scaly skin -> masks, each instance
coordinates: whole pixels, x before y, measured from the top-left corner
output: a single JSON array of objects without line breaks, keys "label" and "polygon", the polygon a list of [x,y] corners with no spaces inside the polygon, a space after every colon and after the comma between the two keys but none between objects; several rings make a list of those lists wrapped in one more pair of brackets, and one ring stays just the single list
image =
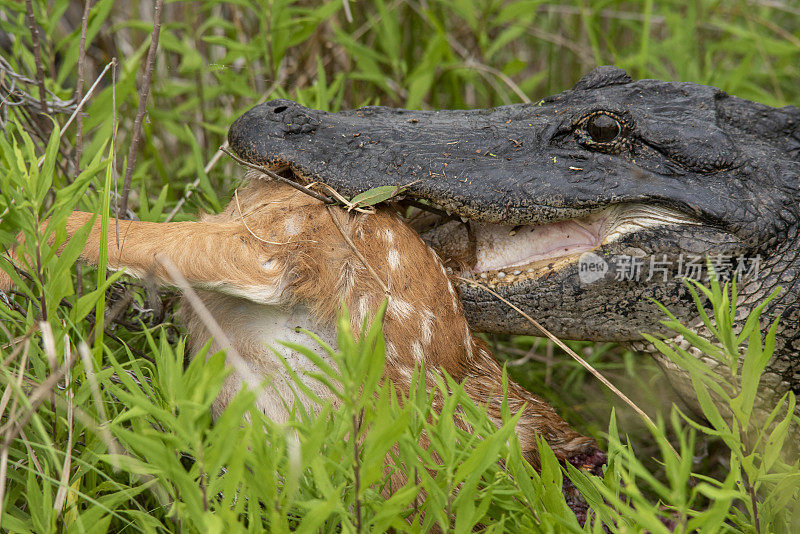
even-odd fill
[{"label": "scaly skin", "polygon": [[[255,107],[233,123],[228,137],[232,148],[242,158],[286,173],[301,182],[322,182],[349,196],[380,185],[408,185],[404,197],[427,202],[470,223],[540,224],[586,216],[609,207],[647,206],[686,219],[682,222],[649,226],[606,241],[592,251],[610,267],[605,276],[587,283],[580,278],[577,256],[500,278],[491,272],[485,281],[561,338],[627,342],[645,349],[641,333],[670,334],[659,322],[665,317],[650,299],[661,301],[685,324],[698,325],[697,312],[682,279],[678,261],[692,257],[745,258],[745,268],[760,260],[756,271],[742,277],[739,294],[742,317],[779,286],[780,296],[764,311],[764,324],[781,315],[775,356],[768,369],[763,397],[768,401],[790,389],[800,392],[800,110],[795,107],[774,108],[730,96],[716,88],[689,83],[631,79],[623,70],[604,66],[587,73],[573,88],[534,104],[465,111],[413,111],[374,107],[334,114],[313,110],[283,99]],[[482,290],[462,284],[461,295],[470,325],[478,331],[538,334],[527,321]],[[624,257],[669,262],[669,268],[646,281],[648,269],[639,280],[615,280]],[[600,115],[612,118],[612,135],[597,134],[600,124],[609,132],[608,121]]]}]

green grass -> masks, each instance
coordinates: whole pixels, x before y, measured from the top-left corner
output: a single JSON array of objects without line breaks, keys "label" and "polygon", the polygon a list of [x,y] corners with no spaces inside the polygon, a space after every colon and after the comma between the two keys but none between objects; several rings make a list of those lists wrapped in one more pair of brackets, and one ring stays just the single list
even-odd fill
[{"label": "green grass", "polygon": [[[608,448],[610,460],[605,480],[563,471],[543,447],[544,468],[539,475],[520,459],[510,416],[499,430],[447,379],[449,411],[460,405],[476,430],[475,436],[460,432],[449,417],[431,414],[429,394],[416,389],[401,406],[390,386],[374,382],[381,353],[380,335],[360,344],[340,330],[340,375],[329,377],[345,403],[314,418],[297,412],[289,424],[276,425],[251,409],[252,393],[243,394],[212,424],[208,409],[224,373],[220,355],[186,364],[181,332],[171,324],[175,292],[156,293],[133,284],[122,275],[75,268],[78,241],[58,255],[37,228],[49,216],[55,244],[64,240],[63,221],[72,208],[94,212],[106,223],[118,204],[152,26],[151,3],[94,2],[89,15],[84,93],[114,56],[119,62],[114,81],[109,69],[85,105],[81,161],[75,167],[76,123],[63,128],[73,110],[79,58],[81,3],[33,1],[47,98],[67,102],[49,118],[37,116],[38,84],[15,79],[17,94],[0,105],[0,243],[10,245],[22,231],[31,260],[28,279],[8,270],[18,283],[11,307],[0,305],[0,429],[0,467],[5,470],[2,529],[17,532],[287,530],[314,531],[425,530],[434,523],[463,532],[480,523],[485,531],[580,531],[557,489],[562,476],[570,476],[594,506],[598,519],[621,530],[664,532],[659,517],[671,517],[680,532],[794,532],[800,529],[800,473],[796,461],[780,457],[792,425],[790,396],[776,408],[771,426],[749,416],[770,332],[753,330],[735,341],[753,352],[732,384],[674,351],[670,356],[692,373],[705,421],[692,422],[671,405],[660,374],[648,358],[611,345],[572,344],[652,415],[660,410],[659,429],[651,431],[580,368],[557,351],[548,362],[509,367],[510,372],[546,398],[580,430],[594,434]],[[427,108],[483,107],[534,99],[568,88],[595,64],[615,63],[635,76],[706,83],[773,106],[800,103],[800,7],[788,2],[680,2],[396,1],[349,2],[350,22],[341,0],[326,3],[270,1],[166,3],[152,85],[132,180],[131,209],[141,220],[160,221],[185,220],[222,209],[243,172],[227,158],[213,160],[231,122],[258,101],[285,96],[317,108],[335,110],[373,104]],[[35,81],[38,72],[23,1],[0,0],[2,55],[11,71]],[[725,322],[731,312],[730,292],[714,287],[706,297],[715,302],[723,352],[701,347],[736,369],[734,341]],[[387,450],[419,477],[386,502],[380,492]],[[537,342],[531,337],[489,339],[497,350],[515,358]],[[732,410],[720,414],[704,395],[722,395]],[[420,450],[418,437],[422,431],[433,438],[431,450]],[[0,73],[4,99],[12,74]],[[412,505],[420,489],[429,496],[423,504]],[[363,410],[355,445],[350,435]],[[353,387],[372,376],[364,390]]]}]

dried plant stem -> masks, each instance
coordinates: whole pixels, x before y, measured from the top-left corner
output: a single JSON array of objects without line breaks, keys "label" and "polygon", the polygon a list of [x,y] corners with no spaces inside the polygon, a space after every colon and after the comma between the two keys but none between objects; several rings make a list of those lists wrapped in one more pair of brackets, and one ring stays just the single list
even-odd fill
[{"label": "dried plant stem", "polygon": [[[14,339],[8,338],[11,340],[9,344],[2,346],[3,349],[6,349],[13,345],[12,353],[2,361],[2,367],[8,367],[12,361],[16,359],[19,354],[25,347],[25,346],[29,341],[34,332],[38,331],[38,323],[34,323],[25,334]],[[0,417],[2,414],[4,405],[0,404]]]},{"label": "dried plant stem", "polygon": [[[0,402],[0,419],[5,412],[5,408],[12,393],[12,389],[20,390],[25,369],[27,365],[28,354],[30,346],[30,337],[26,342],[24,348],[17,378],[16,387],[15,389],[10,382],[6,385],[6,389]],[[12,440],[3,439],[3,445],[0,449],[0,520],[3,516],[3,504],[5,500],[7,474],[9,455],[9,445]],[[8,418],[9,424],[16,419],[16,408],[17,402],[15,397]],[[10,431],[5,431],[6,437],[12,434]]]},{"label": "dried plant stem", "polygon": [[[68,368],[65,377],[66,388],[65,386],[67,413],[67,427],[68,435],[66,448],[64,452],[64,461],[62,467],[61,477],[58,490],[54,501],[53,508],[60,514],[65,503],[67,492],[70,486],[69,481],[70,477],[73,441],[74,411],[71,371]],[[71,360],[70,340],[69,336],[65,334],[64,339],[64,360]]]},{"label": "dried plant stem", "polygon": [[[75,96],[75,101],[82,102],[83,97],[83,88],[85,72],[86,40],[89,13],[91,5],[91,0],[85,0],[81,23],[81,29],[79,45],[77,80]],[[82,117],[79,112],[76,118],[76,140],[74,150],[74,157],[73,162],[75,177],[76,179],[80,172],[80,161],[82,153],[83,133],[83,128]]]},{"label": "dried plant stem", "polygon": [[[56,351],[55,340],[50,323],[45,321],[41,321],[39,327],[41,332],[42,344],[43,349],[47,357],[51,370],[54,371],[58,368],[58,359]],[[56,415],[55,399],[56,394],[54,389],[50,395],[50,406],[54,416],[51,420],[51,437],[55,443],[58,439],[58,423]]]},{"label": "dried plant stem", "polygon": [[[190,186],[186,190],[186,192],[182,198],[177,202],[175,206],[163,222],[170,222],[193,193],[200,183],[200,177],[198,176]],[[224,148],[227,148],[228,145],[227,140],[218,150],[204,168],[204,173],[208,174],[210,171],[217,163],[225,153]]]},{"label": "dried plant stem", "polygon": [[78,121],[78,131],[81,132],[82,126],[82,116],[79,114],[83,107],[91,96],[108,70],[114,65],[115,61],[113,58],[112,61],[108,63],[84,96],[80,100],[75,110],[70,116],[62,128],[61,136],[63,137],[63,133],[71,124],[73,120]]},{"label": "dried plant stem", "polygon": [[488,73],[498,78],[510,89],[511,89],[522,102],[530,104],[531,102],[530,98],[525,93],[508,75],[497,69],[482,63],[472,58],[464,60],[464,67],[470,69]]},{"label": "dried plant stem", "polygon": [[3,437],[2,446],[2,451],[7,451],[11,443],[18,436],[19,432],[36,412],[39,406],[45,399],[56,385],[65,375],[67,371],[74,363],[75,359],[73,358],[69,361],[65,361],[63,365],[36,388],[28,398],[29,408],[22,417],[17,418],[15,414],[10,415],[7,423],[0,428],[0,433]]},{"label": "dried plant stem", "polygon": [[349,0],[342,0],[343,5],[343,9],[345,14],[346,19],[348,23],[352,23],[354,19],[353,18],[352,12],[349,4]]},{"label": "dried plant stem", "polygon": [[258,171],[279,182],[284,183],[310,196],[327,204],[337,204],[336,200],[330,197],[327,197],[309,189],[293,181],[281,176],[264,166],[254,164],[240,158],[227,149],[224,145],[219,149],[242,165]]},{"label": "dried plant stem", "polygon": [[[114,60],[109,62],[94,82],[90,88],[86,95],[84,95],[69,118],[61,128],[60,133],[60,140],[62,140],[65,133],[74,119],[79,121],[78,130],[80,132],[82,128],[82,118],[80,113],[83,107],[89,99],[109,68],[114,64]],[[44,163],[44,158],[40,158],[37,166],[41,169]],[[75,176],[79,175],[79,169],[76,168]]]},{"label": "dried plant stem", "polygon": [[[197,177],[187,189],[184,195],[176,204],[176,205],[168,215],[164,222],[168,222],[172,220],[183,205],[200,185],[200,177]],[[223,154],[232,155],[226,150],[229,146],[226,140],[205,167],[204,171],[207,175],[220,159]],[[282,72],[279,77],[264,93],[257,103],[258,104],[265,102],[268,97],[284,82],[286,73]],[[231,156],[236,160],[239,161],[235,156]],[[204,137],[204,141],[207,141],[207,137]],[[267,45],[270,46],[269,39]],[[269,57],[272,57],[270,52]]]},{"label": "dried plant stem", "polygon": [[352,210],[362,213],[374,213],[374,208],[369,207],[365,208],[356,207],[356,205],[348,200],[342,195],[332,187],[324,183],[320,182],[318,183],[325,187],[341,205],[346,206],[348,212]]},{"label": "dried plant stem", "polygon": [[[603,375],[537,321],[532,318],[518,307],[490,288],[474,280],[462,277],[458,277],[458,279],[473,286],[481,289],[489,293],[510,307],[542,332],[544,335],[568,354],[586,369],[636,412],[648,426],[653,429],[657,428],[655,424],[650,417]],[[675,455],[678,456],[677,451],[670,445],[670,447]]]},{"label": "dried plant stem", "polygon": [[175,264],[167,257],[160,254],[155,258],[158,263],[163,266],[172,282],[181,290],[186,300],[204,324],[212,336],[220,346],[226,349],[226,359],[243,378],[243,382],[251,384],[260,384],[264,379],[256,375],[247,365],[219,324]]},{"label": "dried plant stem", "polygon": [[44,477],[45,473],[35,451],[31,446],[31,443],[24,430],[20,430],[20,434],[21,436],[27,451],[36,470],[40,476]]},{"label": "dried plant stem", "polygon": [[[116,171],[117,169],[117,106],[116,95],[117,69],[118,63],[116,57],[113,57],[111,62],[112,66],[112,115],[111,119],[112,125],[111,148],[112,155],[111,169],[114,179],[114,191],[115,213],[119,214],[120,212],[118,203],[117,186],[118,176]],[[115,223],[116,243],[119,248],[119,217],[115,217]]]},{"label": "dried plant stem", "polygon": [[36,80],[39,92],[39,96],[41,109],[41,113],[46,114],[48,111],[46,96],[46,91],[44,83],[44,71],[42,62],[38,28],[37,28],[32,4],[32,0],[26,0],[26,8],[29,27],[30,31],[36,71]]},{"label": "dried plant stem", "polygon": [[386,296],[390,298],[390,292],[387,286],[381,279],[377,273],[358,249],[338,219],[338,216],[335,211],[335,210],[339,209],[333,206],[328,206],[328,211],[333,222],[342,236],[351,248],[354,253],[378,283],[383,290]]},{"label": "dried plant stem", "polygon": [[142,85],[139,91],[139,99],[137,112],[133,126],[131,143],[129,149],[121,199],[117,217],[127,212],[129,194],[131,187],[132,174],[136,159],[136,153],[141,133],[143,121],[146,109],[146,105],[150,90],[150,85],[153,73],[161,26],[161,17],[163,5],[163,0],[156,0],[154,11],[153,29],[151,35],[151,41],[146,61],[143,67],[144,71],[142,81]]},{"label": "dried plant stem", "polygon": [[316,240],[308,240],[302,239],[294,241],[280,242],[275,242],[263,239],[254,232],[247,223],[239,201],[238,193],[238,189],[234,191],[234,197],[238,213],[241,221],[250,235],[257,240],[266,244],[281,246],[303,242],[316,243]]},{"label": "dried plant stem", "polygon": [[[490,74],[498,78],[510,89],[525,103],[531,103],[531,100],[511,78],[500,71],[475,59],[467,47],[463,45],[452,35],[448,34],[446,38],[452,48],[464,61],[463,66],[466,68]],[[420,5],[411,2],[407,4],[422,17],[426,20],[429,19]]]},{"label": "dried plant stem", "polygon": [[[108,420],[107,416],[94,371],[94,362],[87,344],[83,341],[78,344],[78,351],[82,360],[85,375],[90,388],[98,416],[98,428],[109,448],[109,453],[113,455],[122,454],[108,427]],[[118,462],[114,456],[112,456],[111,465],[115,472],[118,472],[120,468]],[[65,352],[65,362],[67,355]]]}]

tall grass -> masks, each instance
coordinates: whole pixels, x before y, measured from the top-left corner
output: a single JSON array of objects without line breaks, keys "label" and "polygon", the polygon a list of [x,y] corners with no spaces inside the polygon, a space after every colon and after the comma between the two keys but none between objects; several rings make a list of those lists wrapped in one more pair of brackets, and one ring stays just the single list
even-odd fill
[{"label": "tall grass", "polygon": [[[153,25],[151,3],[92,2],[86,26],[86,54],[80,54],[82,4],[60,0],[30,2],[38,31],[39,55],[34,50],[25,2],[0,0],[0,121],[0,242],[7,246],[22,232],[28,263],[1,267],[16,281],[16,294],[1,297],[0,489],[2,497],[1,529],[15,532],[287,530],[340,531],[426,531],[436,522],[445,531],[581,531],[559,490],[563,476],[571,478],[593,506],[596,518],[584,529],[664,532],[668,523],[678,531],[793,532],[800,528],[798,461],[780,457],[797,424],[789,394],[764,423],[750,417],[757,379],[770,352],[770,332],[753,328],[735,337],[726,321],[736,307],[729,288],[697,289],[716,308],[708,323],[719,331],[723,352],[704,345],[698,347],[733,368],[733,377],[716,375],[673,347],[659,347],[692,375],[705,421],[697,422],[668,406],[658,432],[632,424],[630,414],[619,408],[606,427],[611,404],[581,370],[553,355],[544,364],[513,369],[583,428],[591,429],[606,442],[610,457],[606,478],[589,477],[558,464],[545,445],[541,475],[521,460],[510,413],[498,430],[446,376],[439,377],[439,392],[447,399],[441,417],[431,411],[431,395],[418,387],[402,403],[390,385],[376,382],[383,359],[378,316],[368,336],[358,343],[341,323],[337,371],[324,376],[343,402],[312,417],[298,406],[287,424],[275,424],[251,409],[253,392],[242,393],[215,423],[207,411],[225,373],[221,355],[202,355],[186,365],[183,341],[170,321],[175,295],[138,286],[121,275],[75,268],[80,238],[55,255],[64,238],[63,221],[72,208],[94,212],[106,224],[117,208]],[[776,106],[800,102],[800,8],[789,2],[630,2],[446,1],[302,2],[298,1],[166,3],[141,139],[132,175],[131,212],[143,220],[191,219],[199,211],[219,211],[242,173],[216,152],[231,121],[258,101],[285,96],[317,108],[334,110],[375,103],[413,107],[483,107],[531,99],[566,89],[594,64],[615,63],[636,76],[704,82]],[[615,347],[576,344],[592,362],[631,386],[655,369],[645,358]],[[81,157],[76,166],[77,122],[70,123],[79,62],[86,70],[83,94],[99,78],[83,109]],[[387,454],[412,477],[387,501],[383,496]],[[491,341],[513,353],[526,353],[536,340],[521,337]],[[467,435],[453,425],[451,415],[458,406],[477,432]],[[723,397],[730,410],[720,412],[708,397]],[[49,112],[41,116],[40,81]],[[744,368],[738,368],[737,351],[747,352]],[[419,447],[422,433],[430,438],[430,449]],[[99,76],[113,57],[119,65]],[[52,221],[43,235],[38,228],[47,217]]]}]

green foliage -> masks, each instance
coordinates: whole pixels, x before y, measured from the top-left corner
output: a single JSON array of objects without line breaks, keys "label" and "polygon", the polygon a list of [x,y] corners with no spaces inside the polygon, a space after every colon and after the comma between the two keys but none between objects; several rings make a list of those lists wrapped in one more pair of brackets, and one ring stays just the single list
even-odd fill
[{"label": "green foliage", "polygon": [[[705,340],[676,320],[666,308],[661,309],[671,318],[664,323],[685,338],[707,358],[722,365],[708,365],[678,346],[647,336],[664,355],[689,374],[705,422],[700,424],[681,412],[681,417],[696,430],[722,440],[730,451],[729,461],[730,470],[725,487],[715,487],[715,492],[724,489],[728,498],[740,501],[748,513],[729,517],[730,522],[744,527],[761,521],[772,526],[774,532],[793,532],[792,526],[800,525],[800,473],[797,461],[792,465],[782,462],[788,444],[797,431],[795,411],[796,399],[792,390],[768,404],[772,410],[762,414],[755,414],[757,396],[769,398],[770,393],[759,386],[764,370],[773,357],[778,318],[763,333],[760,324],[761,314],[767,304],[779,294],[779,288],[750,312],[738,334],[733,330],[737,309],[737,282],[721,285],[713,275],[708,288],[695,281],[687,282],[705,327],[713,336],[714,343]],[[698,290],[706,297],[713,308],[713,320],[705,311]],[[699,484],[698,491],[709,489]]]},{"label": "green foliage", "polygon": [[[612,416],[606,439],[610,463],[602,479],[559,465],[545,444],[541,447],[542,470],[539,474],[522,459],[511,413],[497,429],[450,378],[422,368],[414,373],[409,398],[401,398],[391,383],[379,381],[384,359],[379,317],[356,337],[341,320],[334,369],[303,347],[292,347],[318,363],[319,373],[293,380],[299,398],[314,398],[306,383],[315,379],[331,389],[337,402],[322,402],[315,412],[296,402],[286,422],[272,422],[251,406],[259,391],[243,391],[214,422],[208,411],[226,373],[222,355],[202,353],[188,364],[183,343],[169,322],[158,321],[148,291],[134,290],[130,307],[141,312],[112,322],[122,273],[74,269],[87,227],[56,256],[65,239],[64,220],[73,208],[96,213],[105,231],[114,236],[113,215],[139,97],[138,79],[151,37],[150,3],[93,2],[88,18],[85,91],[114,56],[120,61],[114,79],[108,71],[83,107],[83,155],[75,166],[76,122],[64,127],[75,108],[80,31],[80,2],[32,0],[50,116],[37,116],[37,70],[24,1],[0,0],[0,42],[9,71],[1,72],[0,243],[6,246],[23,236],[16,269],[2,260],[0,266],[14,281],[16,294],[0,295],[0,457],[1,529],[13,532],[198,531],[425,531],[435,524],[452,531],[581,531],[559,489],[567,475],[593,507],[594,518],[583,531],[666,532],[665,520],[681,532],[794,532],[800,530],[800,468],[783,454],[798,436],[793,394],[775,399],[764,414],[756,410],[759,380],[774,347],[774,327],[761,330],[756,309],[738,334],[731,328],[736,307],[736,288],[694,286],[699,310],[708,299],[705,326],[720,343],[711,345],[672,320],[667,323],[707,357],[702,361],[661,340],[651,340],[688,374],[705,420],[696,421],[675,408],[654,431],[632,427],[621,410]],[[342,1],[245,0],[227,3],[215,1],[167,3],[129,204],[141,220],[191,219],[198,210],[219,211],[242,173],[227,159],[213,160],[232,120],[257,102],[282,96],[328,111],[371,104],[417,107],[485,107],[531,99],[566,89],[595,64],[615,63],[637,76],[700,82],[776,106],[800,100],[800,16],[793,5],[773,2],[542,2],[537,0],[479,1],[454,0],[349,2],[350,22]],[[561,413],[587,418],[573,407],[599,406],[600,415],[579,426],[600,432],[610,406],[581,369],[561,361],[524,370]],[[648,365],[641,357],[608,345],[581,344],[593,365],[639,381]],[[409,475],[391,495],[386,499],[387,476],[395,471]],[[520,336],[506,346],[524,353],[537,341]],[[696,460],[707,449],[715,450],[716,470]],[[361,202],[367,206],[394,192],[380,189]],[[456,414],[475,430],[468,434],[453,422]],[[560,383],[558,395],[545,385]],[[426,392],[423,377],[436,387]]]},{"label": "green foliage", "polygon": [[[656,477],[630,444],[620,439],[614,415],[608,433],[609,461],[604,480],[588,476],[567,465],[570,476],[602,521],[621,530],[646,528],[649,532],[711,532],[794,532],[800,524],[800,473],[794,443],[799,429],[794,411],[796,401],[792,392],[770,398],[769,389],[759,387],[765,367],[773,355],[776,322],[762,332],[759,320],[763,310],[775,294],[751,310],[738,334],[732,329],[737,313],[736,284],[722,286],[712,276],[709,289],[694,281],[687,282],[705,326],[712,336],[710,341],[697,335],[672,317],[667,308],[661,308],[671,318],[664,323],[691,343],[693,352],[703,354],[701,359],[677,345],[648,336],[648,340],[685,372],[690,383],[703,418],[700,423],[674,406],[670,416],[672,440],[662,424],[650,433],[660,452],[658,457],[664,472],[664,478]],[[725,474],[716,478],[695,470],[694,458],[701,444],[718,438],[725,446],[721,460],[727,468]],[[655,514],[654,497],[662,512]],[[705,307],[700,293],[708,299]],[[677,443],[677,452],[668,446]],[[713,314],[707,315],[706,308],[713,309]]]},{"label": "green foliage", "polygon": [[[752,310],[738,335],[732,330],[737,308],[735,283],[723,286],[712,276],[709,289],[694,281],[687,281],[705,325],[713,336],[711,343],[674,319],[666,308],[662,308],[670,318],[665,324],[688,340],[705,358],[715,360],[722,365],[711,366],[677,345],[647,336],[654,345],[688,375],[705,421],[699,423],[674,406],[670,418],[674,437],[671,441],[662,424],[650,431],[659,448],[666,481],[656,478],[628,443],[621,441],[614,414],[608,432],[609,463],[603,480],[589,476],[568,465],[570,477],[605,524],[632,530],[645,529],[649,532],[794,532],[800,524],[800,471],[795,451],[787,452],[787,440],[799,432],[795,414],[795,397],[791,391],[767,404],[772,411],[754,417],[755,396],[769,397],[768,391],[758,389],[764,370],[773,353],[776,322],[764,334],[758,325],[761,313],[774,294]],[[719,438],[726,446],[725,462],[729,471],[720,479],[693,471],[693,457],[697,451],[698,432],[703,439]],[[709,317],[695,288],[705,295],[713,311],[713,319]],[[663,517],[653,505],[654,497],[663,511]],[[670,441],[678,444],[677,452],[669,447]],[[796,456],[790,463],[785,463],[790,454]]]}]

